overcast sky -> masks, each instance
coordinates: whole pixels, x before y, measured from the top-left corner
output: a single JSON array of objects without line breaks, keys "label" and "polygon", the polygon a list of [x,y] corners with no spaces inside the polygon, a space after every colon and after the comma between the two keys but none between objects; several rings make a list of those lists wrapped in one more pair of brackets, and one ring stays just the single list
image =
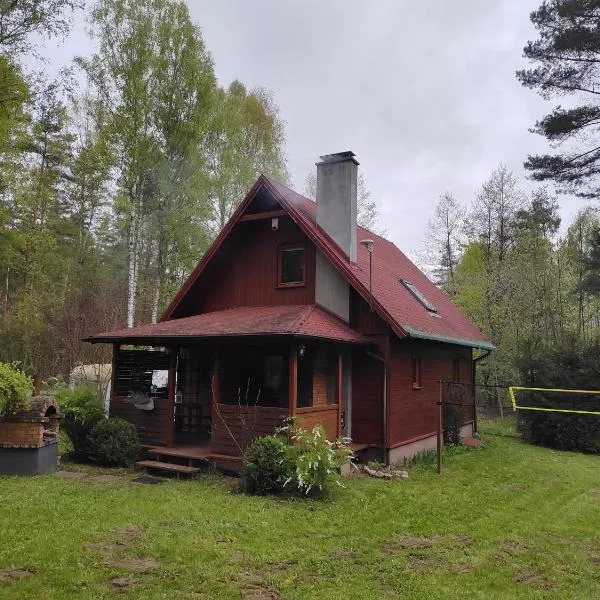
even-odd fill
[{"label": "overcast sky", "polygon": [[[541,0],[418,0],[379,0],[368,2],[333,0],[188,0],[192,17],[201,26],[206,45],[213,55],[217,77],[223,86],[238,78],[250,87],[263,86],[271,91],[286,123],[288,164],[294,188],[302,192],[305,177],[321,154],[350,150],[356,153],[368,186],[379,206],[382,224],[389,238],[412,257],[422,249],[428,222],[439,195],[447,189],[464,202],[471,202],[477,189],[499,163],[504,163],[521,178],[527,190],[536,184],[526,181],[522,165],[527,154],[547,149],[545,141],[527,130],[551,105],[517,82],[513,72],[525,64],[521,56],[525,42],[536,37],[528,16]],[[69,62],[74,54],[85,54],[91,50],[82,15],[75,21],[73,34],[65,45],[48,44],[45,51],[54,69]],[[563,219],[569,219],[582,203],[576,199],[560,197]]]}]

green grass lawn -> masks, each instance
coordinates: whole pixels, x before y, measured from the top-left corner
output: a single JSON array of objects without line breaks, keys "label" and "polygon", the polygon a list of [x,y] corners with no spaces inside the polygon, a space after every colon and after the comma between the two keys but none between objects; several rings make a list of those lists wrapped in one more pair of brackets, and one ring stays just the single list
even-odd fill
[{"label": "green grass lawn", "polygon": [[[56,477],[0,478],[0,599],[133,598],[278,599],[479,598],[600,598],[600,457],[559,452],[523,444],[511,435],[512,427],[505,422],[482,426],[485,447],[450,453],[442,478],[429,468],[412,468],[410,479],[391,482],[353,477],[327,500],[313,500],[246,497],[237,493],[231,480],[210,475],[193,481],[170,481],[155,486],[134,483],[130,474],[108,477],[92,473],[76,480]],[[114,579],[129,587],[117,589],[109,583]],[[7,569],[23,569],[22,578]]]}]

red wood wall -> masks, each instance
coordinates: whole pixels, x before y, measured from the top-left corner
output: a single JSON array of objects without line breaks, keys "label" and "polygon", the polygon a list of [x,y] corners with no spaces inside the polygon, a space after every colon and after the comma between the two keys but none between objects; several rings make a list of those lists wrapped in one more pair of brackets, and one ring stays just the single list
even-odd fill
[{"label": "red wood wall", "polygon": [[382,445],[382,402],[383,380],[383,363],[365,354],[364,350],[353,353],[352,364],[352,395],[351,418],[351,437],[353,442],[367,444]]},{"label": "red wood wall", "polygon": [[[270,219],[245,222],[239,223],[221,248],[212,262],[196,283],[184,306],[180,307],[175,316],[180,317],[242,306],[265,306],[307,304],[313,304],[315,300],[315,247],[288,216],[279,217],[279,230],[272,230]],[[279,245],[291,243],[304,243],[306,248],[306,285],[299,287],[277,288]]]},{"label": "red wood wall", "polygon": [[[471,387],[471,349],[445,344],[400,340],[392,342],[388,372],[389,384],[388,407],[388,445],[392,447],[423,437],[435,434],[437,429],[439,390],[439,380],[453,380],[453,362],[456,357],[460,360],[459,378],[461,383],[468,384],[465,391],[470,395]],[[421,372],[422,388],[414,390],[412,386],[412,356],[419,356],[421,360]],[[465,411],[465,422],[472,420],[472,411],[469,407]]]}]

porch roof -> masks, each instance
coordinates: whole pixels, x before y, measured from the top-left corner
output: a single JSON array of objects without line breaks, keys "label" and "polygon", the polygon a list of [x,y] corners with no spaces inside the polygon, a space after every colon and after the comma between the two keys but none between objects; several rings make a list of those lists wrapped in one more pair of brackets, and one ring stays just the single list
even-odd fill
[{"label": "porch roof", "polygon": [[214,340],[219,338],[289,336],[321,339],[349,343],[368,343],[370,340],[356,332],[340,319],[316,305],[289,305],[291,306],[242,307],[197,315],[97,334],[84,340],[93,343],[140,343],[145,344],[184,340]]}]

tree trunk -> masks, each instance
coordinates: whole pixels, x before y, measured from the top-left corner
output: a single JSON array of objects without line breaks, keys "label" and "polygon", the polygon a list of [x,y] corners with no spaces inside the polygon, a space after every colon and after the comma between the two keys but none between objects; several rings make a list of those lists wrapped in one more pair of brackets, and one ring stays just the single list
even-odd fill
[{"label": "tree trunk", "polygon": [[128,288],[127,311],[127,327],[131,329],[134,325],[137,290],[138,262],[138,249],[139,241],[138,239],[140,227],[140,208],[138,198],[132,198],[131,207],[131,219],[128,243]]}]

